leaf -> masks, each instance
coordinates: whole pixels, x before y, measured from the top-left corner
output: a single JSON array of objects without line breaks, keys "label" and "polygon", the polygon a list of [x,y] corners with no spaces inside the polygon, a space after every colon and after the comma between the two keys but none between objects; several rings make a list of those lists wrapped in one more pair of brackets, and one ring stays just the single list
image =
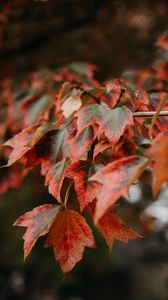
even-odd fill
[{"label": "leaf", "polygon": [[158,46],[162,47],[164,50],[168,51],[168,33],[166,32],[160,36],[157,40],[155,44]]},{"label": "leaf", "polygon": [[[39,118],[40,114],[44,113],[44,112],[49,106],[51,102],[51,96],[45,95],[43,95],[37,99],[35,99],[33,103],[29,104],[29,107],[25,107],[25,115],[24,119],[25,125],[29,126],[31,124],[37,119]],[[26,102],[24,102],[24,106],[22,102],[22,107],[27,106],[26,105]]]},{"label": "leaf", "polygon": [[112,144],[116,144],[120,138],[123,134],[127,127],[133,124],[133,119],[131,111],[125,106],[114,108],[116,109],[110,109],[104,105],[94,104],[92,104],[84,107],[78,111],[75,115],[77,118],[77,127],[78,133],[82,132],[84,129],[90,125],[94,125],[95,123],[99,125],[99,134],[100,134],[104,133],[105,135]]},{"label": "leaf", "polygon": [[95,145],[93,154],[93,158],[94,160],[96,156],[100,153],[112,147],[112,146],[109,142],[102,140],[100,142]]},{"label": "leaf", "polygon": [[31,141],[36,129],[39,128],[35,125],[33,125],[23,130],[5,143],[4,146],[8,146],[12,148],[13,148],[9,156],[9,158],[7,166],[10,166],[20,159],[23,155],[31,149],[30,142]]},{"label": "leaf", "polygon": [[159,101],[155,115],[153,116],[149,130],[149,136],[151,137],[152,130],[155,123],[158,117],[160,112],[168,100],[168,96],[166,93],[166,97],[163,92],[164,97],[161,97],[160,101]]},{"label": "leaf", "polygon": [[82,104],[81,96],[83,92],[82,90],[78,88],[78,86],[69,82],[65,82],[61,87],[61,88],[57,97],[58,103],[57,105],[61,105],[61,109],[64,117],[67,118],[73,114],[73,113],[79,109]]},{"label": "leaf", "polygon": [[10,188],[19,188],[21,184],[22,178],[23,176],[21,170],[16,166],[17,165],[13,166],[9,169],[10,168],[0,168],[0,194],[6,193],[6,191]]},{"label": "leaf", "polygon": [[153,109],[154,111],[155,109],[156,113],[153,118],[152,121],[151,126],[151,130],[149,127],[149,134],[151,134],[151,131],[153,127],[154,124],[154,122],[160,131],[167,130],[168,128],[168,117],[166,116],[159,116],[160,109],[161,110],[167,110],[168,108],[168,104],[167,100],[168,98],[168,94],[164,92],[156,91],[149,94],[150,102]]},{"label": "leaf", "polygon": [[73,130],[69,136],[68,137],[67,142],[69,146],[69,154],[72,161],[84,160],[88,159],[87,158],[88,153],[91,148],[93,142],[94,136],[94,132],[92,127],[90,125],[87,129],[86,127],[78,136],[76,130]]},{"label": "leaf", "polygon": [[16,226],[20,226],[27,227],[27,229],[23,237],[24,241],[24,260],[29,255],[36,242],[38,238],[44,235],[48,232],[53,221],[58,210],[59,206],[49,204],[45,204],[37,207],[21,216],[16,221],[13,225]]},{"label": "leaf", "polygon": [[111,206],[122,196],[126,195],[128,189],[132,183],[136,181],[144,169],[148,161],[145,157],[135,155],[120,159],[111,163],[110,163],[102,168],[90,178],[91,181],[95,181],[103,185],[98,191],[97,196],[96,194],[97,200],[95,215],[95,222],[97,223]]},{"label": "leaf", "polygon": [[65,159],[53,164],[49,162],[48,161],[41,164],[41,173],[44,177],[45,175],[45,186],[49,186],[49,188],[48,189],[50,194],[58,200],[58,202],[61,202],[61,198],[60,195],[61,189],[63,182],[64,178],[63,175],[67,166],[67,162],[66,159]]},{"label": "leaf", "polygon": [[71,210],[65,210],[58,214],[56,218],[49,231],[45,245],[46,247],[53,246],[54,254],[56,259],[60,264],[62,271],[66,273],[70,272],[76,264],[76,263],[82,259],[85,246],[86,247],[91,247],[91,248],[95,247],[95,243],[93,235],[91,230],[85,220],[83,216],[81,216],[78,212]]},{"label": "leaf", "polygon": [[69,150],[69,148],[67,144],[68,131],[66,126],[62,126],[61,128],[53,130],[54,131],[49,132],[47,136],[46,135],[47,142],[46,140],[48,156],[48,160],[56,163],[56,162],[60,161],[65,158],[68,154]]},{"label": "leaf", "polygon": [[145,150],[144,154],[148,157],[153,161],[155,162],[154,167],[152,183],[152,187],[154,196],[156,196],[158,193],[161,187],[164,182],[168,182],[168,130],[164,132],[160,133],[156,138],[149,149]]},{"label": "leaf", "polygon": [[75,188],[80,206],[81,210],[83,210],[95,197],[95,191],[92,187],[90,182],[88,182],[90,176],[93,174],[94,170],[94,165],[84,161],[78,161],[74,163],[73,163],[67,167],[64,174],[64,178],[66,177],[71,178],[74,182]]},{"label": "leaf", "polygon": [[69,148],[66,142],[66,140],[68,136],[68,132],[66,127],[62,127],[62,128],[54,130],[50,132],[46,135],[47,153],[47,159],[43,162],[41,164],[41,174],[46,177],[45,178],[45,185],[49,186],[49,193],[51,193],[53,197],[54,197],[60,202],[61,202],[60,195],[60,193],[62,185],[64,179],[63,175],[66,168],[68,164],[67,163],[66,157],[68,154]]},{"label": "leaf", "polygon": [[45,123],[41,125],[33,125],[23,130],[12,138],[6,142],[5,142],[4,146],[8,146],[12,148],[13,148],[9,156],[9,158],[7,166],[10,166],[20,159],[38,143],[41,138],[45,135],[50,128],[51,127],[51,123]]},{"label": "leaf", "polygon": [[[98,230],[103,236],[110,250],[112,250],[113,244],[115,239],[119,240],[126,243],[129,239],[133,239],[139,237],[140,237],[140,235],[130,228],[126,226],[120,218],[116,213],[116,209],[115,207],[111,209],[111,211],[106,212],[101,219],[97,222],[96,227]],[[95,203],[94,203],[92,204],[91,205],[91,213],[94,219],[95,209]]]}]

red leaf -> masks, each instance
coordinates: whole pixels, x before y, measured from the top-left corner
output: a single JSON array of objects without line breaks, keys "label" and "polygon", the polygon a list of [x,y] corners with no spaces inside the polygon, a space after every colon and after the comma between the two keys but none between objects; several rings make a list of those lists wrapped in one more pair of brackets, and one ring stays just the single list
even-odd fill
[{"label": "red leaf", "polygon": [[[116,239],[121,241],[124,242],[128,242],[129,239],[133,239],[139,237],[140,237],[140,235],[130,228],[126,226],[125,225],[121,219],[117,216],[116,212],[116,208],[114,207],[115,208],[110,211],[106,212],[101,219],[97,222],[96,227],[103,236],[106,241],[107,245],[108,245],[110,250],[112,250],[114,240]],[[94,203],[91,206],[91,213],[94,218],[95,209],[94,204]]]},{"label": "red leaf", "polygon": [[59,93],[58,98],[58,100],[61,104],[61,109],[63,113],[63,116],[67,118],[73,114],[73,113],[79,109],[82,104],[81,96],[83,92],[83,91],[74,85],[73,85],[69,82],[65,82],[62,86]]},{"label": "red leaf", "polygon": [[81,109],[75,114],[77,117],[77,129],[79,133],[83,131],[84,129],[90,125],[94,125],[95,123],[99,125],[99,135],[103,133],[105,134],[105,135],[112,144],[116,144],[124,132],[127,127],[133,124],[133,119],[131,111],[125,106],[114,108],[116,109],[110,109],[104,105],[94,104],[90,104],[92,105],[86,106]]},{"label": "red leaf", "polygon": [[96,144],[94,149],[93,156],[94,160],[95,158],[99,153],[104,151],[112,147],[112,146],[109,142],[102,140],[100,142]]},{"label": "red leaf", "polygon": [[98,172],[93,175],[89,180],[95,181],[102,184],[102,188],[99,189],[97,195],[97,200],[95,215],[95,222],[97,223],[102,217],[109,208],[122,196],[126,195],[127,191],[130,186],[140,175],[144,169],[148,161],[145,157],[134,155],[124,158],[120,159],[109,164],[105,166]]},{"label": "red leaf", "polygon": [[46,135],[46,140],[48,156],[48,160],[51,162],[55,162],[55,163],[62,160],[67,156],[69,152],[69,148],[67,144],[68,131],[67,128],[66,123],[65,125],[58,129],[56,129],[48,133],[48,135]]},{"label": "red leaf", "polygon": [[46,134],[49,129],[51,125],[50,123],[45,123],[41,125],[33,125],[23,130],[5,143],[4,146],[8,146],[12,148],[13,148],[9,156],[9,158],[7,166],[10,166],[20,159],[37,144],[42,137]]},{"label": "red leaf", "polygon": [[22,178],[23,177],[22,174],[21,170],[17,167],[19,166],[13,166],[10,168],[0,168],[0,194],[1,194],[5,193],[8,189],[9,188],[19,188],[21,184]]},{"label": "red leaf", "polygon": [[15,223],[14,222],[14,226],[20,226],[27,227],[27,229],[23,237],[24,241],[24,260],[29,255],[36,242],[38,238],[48,233],[50,227],[54,219],[56,214],[59,207],[58,206],[49,204],[45,204],[35,208],[33,210],[26,213],[17,219]]},{"label": "red leaf", "polygon": [[52,225],[48,234],[45,246],[53,246],[54,254],[56,259],[60,264],[61,268],[64,273],[67,273],[71,271],[78,261],[82,259],[85,246],[86,247],[91,247],[91,248],[95,247],[95,243],[93,235],[91,230],[85,220],[84,217],[75,211],[71,210],[65,210],[58,214],[53,224]]},{"label": "red leaf", "polygon": [[168,33],[167,32],[163,34],[157,39],[156,44],[158,46],[162,47],[164,50],[168,51]]},{"label": "red leaf", "polygon": [[94,170],[94,165],[91,164],[87,162],[82,161],[78,161],[74,163],[73,163],[67,167],[64,174],[64,178],[66,177],[71,178],[74,182],[75,188],[80,206],[81,210],[83,210],[95,197],[95,191],[92,187],[91,183],[89,182],[88,181],[90,176],[93,174]]},{"label": "red leaf", "polygon": [[69,136],[67,140],[67,142],[69,145],[70,157],[72,161],[85,160],[87,159],[87,156],[93,142],[94,137],[94,133],[92,128],[90,125],[89,127],[84,129],[83,132],[78,135],[77,134],[76,130],[73,130]]},{"label": "red leaf", "polygon": [[159,191],[161,187],[164,182],[168,182],[168,131],[167,131],[160,133],[154,141],[151,147],[144,152],[145,156],[146,155],[155,162],[154,167],[153,176],[152,187],[154,196],[156,196]]},{"label": "red leaf", "polygon": [[67,162],[66,159],[65,159],[53,164],[47,161],[41,164],[41,173],[44,177],[45,175],[45,185],[48,186],[49,186],[49,193],[51,193],[53,197],[54,197],[59,201],[57,202],[61,202],[60,194],[62,185],[64,179],[63,175],[65,170],[67,166]]}]

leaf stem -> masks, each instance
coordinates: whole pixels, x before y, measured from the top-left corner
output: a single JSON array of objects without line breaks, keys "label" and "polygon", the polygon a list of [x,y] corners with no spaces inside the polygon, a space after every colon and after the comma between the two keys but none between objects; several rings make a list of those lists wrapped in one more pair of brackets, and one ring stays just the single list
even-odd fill
[{"label": "leaf stem", "polygon": [[69,197],[70,189],[72,185],[72,181],[67,189],[64,200],[64,205],[66,209],[67,207],[67,202]]},{"label": "leaf stem", "polygon": [[97,104],[100,104],[101,102],[102,101],[95,96],[89,92],[87,91],[84,92],[84,93],[94,99]]}]

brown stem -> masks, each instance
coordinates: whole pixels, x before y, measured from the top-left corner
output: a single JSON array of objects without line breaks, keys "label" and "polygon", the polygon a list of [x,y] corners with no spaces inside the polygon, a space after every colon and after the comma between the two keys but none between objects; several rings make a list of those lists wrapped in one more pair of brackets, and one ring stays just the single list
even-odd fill
[{"label": "brown stem", "polygon": [[[133,117],[153,117],[156,113],[156,111],[151,111],[147,112],[133,112]],[[160,111],[159,115],[157,116],[168,116],[168,111]]]},{"label": "brown stem", "polygon": [[89,96],[94,99],[97,104],[100,104],[101,102],[102,101],[95,96],[89,92],[87,91],[86,91],[83,93]]}]

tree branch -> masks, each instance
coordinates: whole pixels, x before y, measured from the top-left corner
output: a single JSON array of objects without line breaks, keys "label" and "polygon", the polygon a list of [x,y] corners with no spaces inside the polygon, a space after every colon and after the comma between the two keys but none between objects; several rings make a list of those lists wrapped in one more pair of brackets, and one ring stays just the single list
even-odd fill
[{"label": "tree branch", "polygon": [[[147,111],[143,112],[144,111],[140,112],[133,112],[133,117],[153,117],[156,113],[156,111],[151,111],[145,112]],[[160,111],[159,115],[157,116],[168,116],[168,111]]]}]

